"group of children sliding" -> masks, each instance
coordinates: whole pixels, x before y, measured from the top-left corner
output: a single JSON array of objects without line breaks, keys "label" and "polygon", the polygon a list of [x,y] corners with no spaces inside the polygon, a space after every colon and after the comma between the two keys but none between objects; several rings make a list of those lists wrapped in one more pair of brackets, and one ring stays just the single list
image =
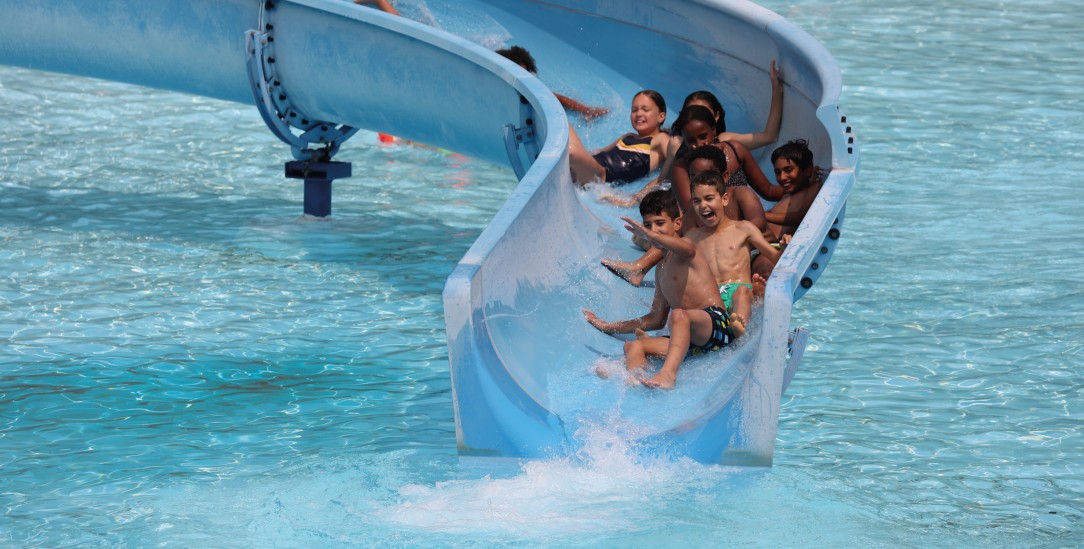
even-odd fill
[{"label": "group of children sliding", "polygon": [[[769,68],[772,85],[771,106],[764,131],[745,134],[726,132],[724,108],[710,91],[690,93],[669,133],[662,128],[668,113],[662,95],[650,89],[639,92],[633,98],[629,120],[635,132],[625,134],[610,145],[592,153],[588,151],[570,125],[569,159],[573,180],[580,185],[594,182],[631,183],[662,167],[659,175],[631,197],[608,196],[608,200],[623,207],[639,204],[642,223],[623,216],[626,227],[645,250],[644,256],[630,263],[604,259],[602,264],[637,287],[653,266],[657,277],[651,310],[639,318],[613,322],[602,321],[593,311],[583,310],[588,323],[607,334],[636,333],[636,338],[624,344],[626,367],[632,378],[651,388],[673,388],[679,368],[687,355],[716,351],[734,342],[746,332],[755,288],[762,292],[768,276],[820,189],[821,181],[806,141],[794,140],[774,150],[771,158],[778,186],[770,184],[749,151],[777,141],[781,124],[783,89],[774,60]],[[496,51],[531,73],[538,73],[535,61],[525,48],[514,46]],[[606,114],[608,110],[589,107],[563,95],[555,94],[564,107],[589,119]],[[398,15],[389,0],[353,0]],[[649,357],[665,357],[657,374],[645,380]],[[656,330],[668,325],[669,337],[649,337],[644,330]],[[776,203],[766,212],[760,198]],[[671,189],[660,189],[661,182],[670,180]]]},{"label": "group of children sliding", "polygon": [[[673,388],[679,368],[686,356],[715,351],[734,342],[746,332],[755,290],[762,295],[769,274],[821,188],[821,177],[805,140],[796,140],[779,147],[770,155],[778,185],[771,185],[748,150],[776,141],[781,121],[782,88],[774,62],[770,68],[773,96],[767,125],[764,132],[745,134],[726,133],[724,110],[711,92],[697,92],[688,97],[669,134],[663,128],[667,110],[662,96],[653,90],[642,91],[633,98],[630,120],[636,133],[628,133],[607,147],[593,153],[586,151],[573,129],[570,140],[570,163],[574,181],[579,185],[601,181],[617,183],[636,181],[662,166],[659,176],[630,198],[608,197],[621,206],[639,202],[641,221],[621,217],[634,239],[647,251],[633,263],[604,259],[602,264],[637,287],[653,266],[656,279],[652,308],[640,318],[611,322],[604,321],[588,309],[583,314],[591,325],[607,334],[636,333],[636,338],[623,344],[629,378],[653,388]],[[663,367],[647,379],[648,357],[663,357]],[[670,336],[649,336],[646,331],[659,329],[668,325]],[[761,198],[776,203],[765,212]],[[670,190],[659,188],[665,179],[671,182]]]},{"label": "group of children sliding", "polygon": [[[573,179],[579,185],[597,182],[628,183],[640,180],[661,167],[658,176],[629,198],[608,195],[606,199],[620,206],[639,205],[642,222],[622,216],[625,226],[646,253],[632,263],[604,259],[601,264],[638,287],[653,266],[656,273],[655,293],[650,311],[638,318],[607,323],[590,310],[582,311],[588,323],[607,334],[636,333],[636,338],[623,344],[626,366],[631,378],[651,388],[674,388],[679,368],[687,355],[716,351],[734,342],[746,332],[755,290],[761,295],[772,269],[821,188],[821,177],[805,140],[794,140],[776,149],[770,156],[778,185],[771,185],[749,150],[777,142],[781,125],[783,89],[775,62],[768,67],[772,85],[771,105],[764,131],[744,134],[726,131],[724,107],[710,91],[690,93],[669,133],[662,128],[668,114],[662,94],[649,89],[634,95],[629,118],[635,133],[627,133],[599,151],[589,153],[570,124],[569,160]],[[533,74],[538,71],[528,50],[515,46],[496,51]],[[590,119],[608,111],[590,107],[557,93],[561,105]],[[654,376],[645,379],[650,357],[663,357],[663,365]],[[645,330],[657,330],[668,325],[669,336],[648,336]],[[766,212],[760,199],[776,203]],[[670,189],[660,188],[663,181],[670,181]],[[600,368],[595,371],[604,378],[607,370]]]}]

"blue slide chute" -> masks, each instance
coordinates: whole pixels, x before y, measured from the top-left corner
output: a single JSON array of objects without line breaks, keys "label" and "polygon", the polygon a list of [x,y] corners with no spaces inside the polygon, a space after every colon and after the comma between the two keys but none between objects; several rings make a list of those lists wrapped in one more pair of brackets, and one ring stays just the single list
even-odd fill
[{"label": "blue slide chute", "polygon": [[[115,0],[93,3],[77,0],[0,0],[7,21],[0,39],[0,63],[137,84],[259,106],[266,122],[300,161],[328,160],[357,127],[384,132],[512,167],[520,183],[451,274],[443,292],[459,452],[464,456],[534,458],[575,451],[577,429],[604,409],[617,410],[620,425],[636,424],[633,437],[645,455],[681,455],[712,464],[771,465],[781,397],[796,368],[809,333],[792,327],[791,308],[824,271],[841,234],[846,199],[856,179],[859,158],[851,130],[837,106],[842,81],[836,63],[818,42],[779,16],[750,2],[701,0],[600,2],[594,1],[415,0],[437,15],[429,25],[339,0]],[[773,59],[783,67],[786,89],[781,139],[809,139],[819,165],[832,168],[817,199],[770,280],[755,324],[738,347],[693,367],[717,372],[693,392],[655,400],[670,413],[649,421],[607,399],[576,399],[577,384],[599,383],[586,373],[592,363],[620,352],[620,343],[584,324],[580,309],[587,302],[616,314],[643,309],[643,293],[604,271],[597,260],[629,251],[614,209],[601,206],[570,182],[567,153],[570,123],[551,90],[539,80],[490,50],[508,44],[521,44],[533,52],[547,81],[564,79],[574,91],[619,98],[612,117],[623,118],[624,103],[640,88],[654,88],[673,101],[696,89],[711,89],[724,101],[729,126],[755,128],[768,112],[767,68]],[[467,28],[438,28],[442,16],[486,23],[499,43],[484,43]]]}]

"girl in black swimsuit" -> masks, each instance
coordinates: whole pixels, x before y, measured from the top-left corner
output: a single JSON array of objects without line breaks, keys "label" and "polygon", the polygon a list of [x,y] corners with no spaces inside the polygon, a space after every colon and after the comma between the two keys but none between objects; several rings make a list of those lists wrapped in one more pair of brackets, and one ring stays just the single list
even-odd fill
[{"label": "girl in black swimsuit", "polygon": [[593,154],[586,149],[570,124],[569,159],[574,182],[580,186],[594,181],[627,182],[641,178],[657,168],[665,155],[669,137],[662,128],[666,115],[666,104],[661,94],[652,90],[644,90],[634,96],[629,119],[635,132],[623,135],[608,146]]}]

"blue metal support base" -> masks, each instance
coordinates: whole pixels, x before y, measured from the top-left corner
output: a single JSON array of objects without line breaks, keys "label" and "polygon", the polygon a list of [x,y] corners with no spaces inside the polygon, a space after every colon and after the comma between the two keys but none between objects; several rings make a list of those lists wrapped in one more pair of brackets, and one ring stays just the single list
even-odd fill
[{"label": "blue metal support base", "polygon": [[331,215],[331,180],[305,180],[304,187],[304,214],[310,216],[325,218]]},{"label": "blue metal support base", "polygon": [[288,179],[304,179],[304,214],[311,216],[325,218],[331,215],[332,180],[341,178],[352,176],[352,163],[334,161],[292,161],[285,164],[285,175]]}]

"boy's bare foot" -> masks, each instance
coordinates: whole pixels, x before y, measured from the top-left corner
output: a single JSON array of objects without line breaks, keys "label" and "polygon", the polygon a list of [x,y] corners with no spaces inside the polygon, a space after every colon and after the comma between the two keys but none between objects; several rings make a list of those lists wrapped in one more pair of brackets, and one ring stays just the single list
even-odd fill
[{"label": "boy's bare foot", "polygon": [[746,332],[748,328],[748,322],[744,315],[737,313],[732,313],[730,316],[730,328],[735,340],[736,339],[741,338]]},{"label": "boy's bare foot", "polygon": [[641,379],[648,372],[643,368],[635,368],[627,370],[627,375],[625,379],[625,385],[631,387],[640,386],[642,383]]},{"label": "boy's bare foot", "polygon": [[754,273],[752,276],[753,296],[757,298],[762,298],[765,294],[766,284],[766,280],[763,276],[758,273]]},{"label": "boy's bare foot", "polygon": [[672,375],[668,375],[661,371],[649,379],[644,379],[640,378],[640,381],[645,387],[653,389],[673,389],[675,385],[676,380]]},{"label": "boy's bare foot", "polygon": [[601,264],[616,275],[627,281],[634,286],[639,287],[642,283],[646,273],[635,263],[631,262],[625,262],[609,259],[602,259]]},{"label": "boy's bare foot", "polygon": [[651,337],[650,335],[646,333],[643,329],[638,328],[634,331],[636,339],[645,339]]},{"label": "boy's bare foot", "polygon": [[604,379],[609,379],[610,373],[605,366],[601,365],[597,365],[594,369],[594,371],[599,378]]}]

